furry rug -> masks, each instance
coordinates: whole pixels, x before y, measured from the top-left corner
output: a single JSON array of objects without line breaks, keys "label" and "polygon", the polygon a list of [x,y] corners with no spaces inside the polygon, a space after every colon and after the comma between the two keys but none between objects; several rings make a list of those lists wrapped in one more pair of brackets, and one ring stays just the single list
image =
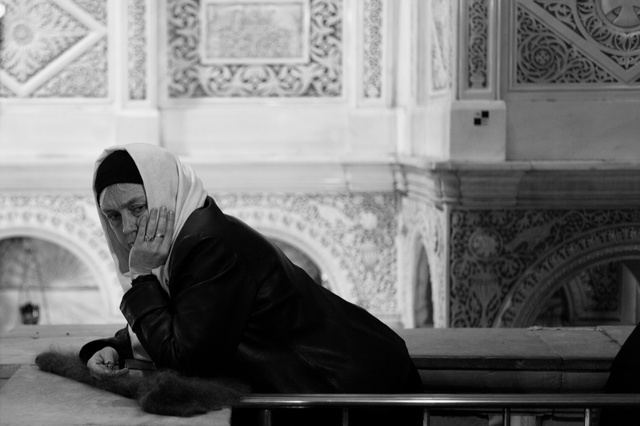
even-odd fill
[{"label": "furry rug", "polygon": [[131,374],[108,380],[98,380],[91,376],[87,367],[80,360],[77,353],[52,350],[37,355],[35,362],[41,370],[59,375],[104,390],[132,399],[136,399],[144,411],[155,414],[187,417],[236,405],[243,394],[249,391],[247,386],[231,379],[205,379],[194,377],[188,377],[171,370],[159,370],[140,376]]}]

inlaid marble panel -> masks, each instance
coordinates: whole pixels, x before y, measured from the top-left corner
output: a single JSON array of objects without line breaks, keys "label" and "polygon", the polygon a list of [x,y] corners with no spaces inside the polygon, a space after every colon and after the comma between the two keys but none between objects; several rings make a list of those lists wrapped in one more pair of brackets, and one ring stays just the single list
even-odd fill
[{"label": "inlaid marble panel", "polygon": [[255,2],[255,0],[201,0],[201,43],[201,60],[203,64],[282,63],[307,63],[309,59],[309,2],[301,0]]}]

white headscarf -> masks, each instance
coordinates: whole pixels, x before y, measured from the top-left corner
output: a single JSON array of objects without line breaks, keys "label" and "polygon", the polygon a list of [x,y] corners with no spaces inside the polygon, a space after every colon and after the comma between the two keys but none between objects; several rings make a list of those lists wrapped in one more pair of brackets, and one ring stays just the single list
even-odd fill
[{"label": "white headscarf", "polygon": [[[204,189],[201,181],[189,166],[181,163],[177,156],[165,149],[157,146],[145,144],[129,144],[131,145],[115,146],[106,149],[97,160],[95,164],[93,180],[93,190],[97,201],[99,194],[95,194],[95,185],[96,173],[100,164],[111,153],[118,150],[126,150],[134,161],[142,179],[147,201],[148,210],[164,207],[175,212],[174,232],[172,238],[172,248],[176,238],[190,214],[195,210],[203,206],[208,195]],[[131,288],[131,280],[129,272],[129,249],[120,244],[106,219],[97,204],[99,218],[106,237],[108,246],[113,257],[119,281],[125,293]],[[171,251],[165,264],[151,271],[158,279],[163,289],[170,293],[168,263],[171,256]],[[150,360],[132,330],[128,328],[136,358]]]}]

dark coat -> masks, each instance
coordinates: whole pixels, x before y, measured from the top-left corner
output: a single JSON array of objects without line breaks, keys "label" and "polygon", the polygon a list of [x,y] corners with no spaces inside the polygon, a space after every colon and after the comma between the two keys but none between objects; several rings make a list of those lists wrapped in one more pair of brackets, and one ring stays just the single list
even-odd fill
[{"label": "dark coat", "polygon": [[[120,309],[156,365],[203,377],[238,375],[249,381],[256,392],[295,393],[375,393],[420,392],[416,372],[403,341],[397,334],[365,310],[344,300],[316,283],[300,268],[294,265],[273,243],[239,220],[224,214],[209,197],[204,206],[191,214],[176,239],[170,261],[170,295],[163,291],[155,276],[137,283],[124,295]],[[128,334],[124,328],[113,338],[91,342],[83,347],[80,357],[86,360],[104,346],[114,346],[123,358],[131,358],[131,351]]]}]

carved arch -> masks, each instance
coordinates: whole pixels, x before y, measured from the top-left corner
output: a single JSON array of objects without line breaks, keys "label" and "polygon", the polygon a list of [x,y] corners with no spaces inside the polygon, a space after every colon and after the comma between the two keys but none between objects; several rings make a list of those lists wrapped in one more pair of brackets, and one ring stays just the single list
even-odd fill
[{"label": "carved arch", "polygon": [[529,326],[534,320],[546,298],[565,284],[568,279],[579,271],[587,268],[614,261],[621,261],[640,258],[640,223],[606,226],[586,233],[565,242],[548,253],[527,269],[518,280],[507,295],[501,307],[500,312],[495,321],[493,326],[522,327]]},{"label": "carved arch", "polygon": [[361,304],[362,301],[359,296],[359,291],[354,281],[349,277],[339,259],[335,254],[342,250],[334,242],[322,237],[322,230],[317,229],[302,216],[290,211],[286,213],[277,208],[253,207],[243,206],[242,210],[228,209],[230,213],[247,223],[265,235],[277,238],[300,249],[312,259],[328,277],[331,290],[343,298],[354,303]]},{"label": "carved arch", "polygon": [[16,196],[0,197],[0,240],[15,237],[30,237],[45,240],[60,246],[72,253],[86,267],[98,286],[108,316],[115,321],[123,319],[118,308],[122,292],[114,271],[113,261],[110,255],[95,211],[95,218],[91,217],[95,207],[89,197],[66,195],[64,196]]}]

